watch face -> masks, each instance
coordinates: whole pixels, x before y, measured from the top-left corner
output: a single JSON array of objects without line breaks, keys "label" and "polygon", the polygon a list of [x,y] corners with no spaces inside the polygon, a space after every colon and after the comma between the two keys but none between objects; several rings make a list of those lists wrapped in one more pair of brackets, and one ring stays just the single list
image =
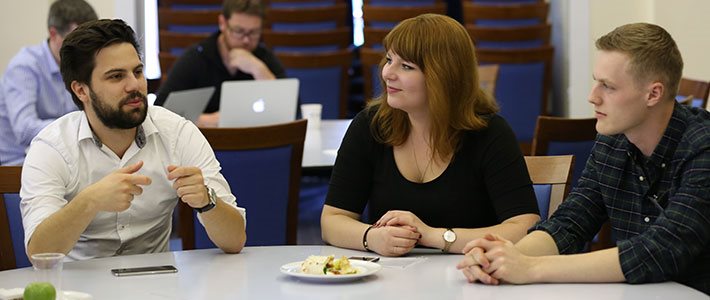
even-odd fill
[{"label": "watch face", "polygon": [[448,230],[444,233],[443,237],[446,242],[454,242],[456,239],[456,234],[452,230]]}]

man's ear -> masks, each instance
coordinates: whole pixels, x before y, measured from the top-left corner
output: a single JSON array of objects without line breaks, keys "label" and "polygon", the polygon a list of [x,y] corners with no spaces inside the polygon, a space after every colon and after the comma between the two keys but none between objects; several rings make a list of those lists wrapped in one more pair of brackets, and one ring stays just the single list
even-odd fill
[{"label": "man's ear", "polygon": [[90,93],[88,85],[83,83],[79,83],[77,80],[71,82],[71,88],[73,92],[79,99],[83,103],[85,107],[89,105],[90,97]]},{"label": "man's ear", "polygon": [[655,81],[648,86],[647,106],[652,107],[650,106],[654,106],[660,102],[665,98],[664,96],[666,92],[665,87],[661,82]]},{"label": "man's ear", "polygon": [[219,14],[218,17],[218,25],[220,29],[220,31],[224,32],[226,30],[227,22],[227,21],[222,14]]}]

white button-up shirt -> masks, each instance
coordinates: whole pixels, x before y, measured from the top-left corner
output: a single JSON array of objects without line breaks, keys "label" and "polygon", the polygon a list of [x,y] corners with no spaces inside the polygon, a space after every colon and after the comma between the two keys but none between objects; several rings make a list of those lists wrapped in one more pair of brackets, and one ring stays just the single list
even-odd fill
[{"label": "white button-up shirt", "polygon": [[167,165],[200,167],[207,186],[214,189],[219,198],[237,209],[245,219],[245,210],[236,206],[236,201],[225,179],[220,172],[221,168],[208,142],[194,124],[161,107],[149,106],[147,118],[139,128],[139,134],[121,159],[94,136],[83,111],[70,113],[60,118],[41,131],[32,143],[23,167],[21,197],[21,209],[25,234],[26,247],[37,226],[48,217],[63,207],[84,189],[117,169],[143,160],[144,165],[137,173],[150,177],[153,183],[143,187],[143,194],[135,196],[129,209],[121,212],[99,212],[80,237],[77,243],[66,257],[71,260],[80,260],[98,257],[159,252],[167,251],[173,210],[180,200],[172,186],[173,182],[167,179]]}]

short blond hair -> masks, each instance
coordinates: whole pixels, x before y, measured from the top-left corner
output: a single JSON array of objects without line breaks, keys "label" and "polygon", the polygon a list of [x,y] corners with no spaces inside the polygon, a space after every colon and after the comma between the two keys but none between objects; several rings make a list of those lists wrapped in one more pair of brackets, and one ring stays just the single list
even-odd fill
[{"label": "short blond hair", "polygon": [[[496,102],[480,88],[476,56],[474,46],[470,37],[462,25],[449,17],[435,14],[424,14],[403,21],[390,31],[384,39],[383,44],[385,51],[392,51],[404,60],[416,64],[424,74],[431,121],[430,140],[433,150],[433,154],[443,158],[453,153],[458,146],[460,135],[464,130],[477,130],[487,126],[487,120],[485,116],[499,111]],[[387,104],[387,94],[383,92],[368,105],[377,108],[371,127],[376,140],[394,146],[403,144],[409,135],[410,127],[409,121],[405,112],[391,107]],[[380,64],[380,72],[385,62],[384,58]],[[381,87],[385,87],[385,81],[381,78]]]},{"label": "short blond hair", "polygon": [[683,61],[679,49],[670,34],[660,26],[647,23],[633,23],[618,27],[609,33],[599,38],[596,42],[596,49],[606,51],[617,51],[628,55],[630,59],[629,72],[635,78],[637,83],[653,81],[660,81],[667,89],[666,97],[674,99],[677,93],[683,69]]}]

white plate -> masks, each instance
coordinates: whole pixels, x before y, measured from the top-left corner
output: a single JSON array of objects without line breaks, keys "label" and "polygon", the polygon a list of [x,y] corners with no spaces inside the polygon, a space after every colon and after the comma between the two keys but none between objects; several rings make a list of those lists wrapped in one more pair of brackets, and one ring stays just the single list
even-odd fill
[{"label": "white plate", "polygon": [[[94,298],[90,294],[74,291],[68,291],[64,290],[63,293],[63,297],[59,297],[58,299],[65,300],[91,300]],[[0,288],[0,299],[21,299],[24,292],[24,288],[4,289]]]},{"label": "white plate", "polygon": [[335,275],[318,275],[301,273],[300,268],[303,261],[288,263],[280,267],[281,272],[287,275],[310,281],[335,282],[344,281],[349,281],[358,279],[372,275],[382,268],[379,264],[371,262],[354,260],[350,260],[351,266],[359,271],[355,274]]}]

